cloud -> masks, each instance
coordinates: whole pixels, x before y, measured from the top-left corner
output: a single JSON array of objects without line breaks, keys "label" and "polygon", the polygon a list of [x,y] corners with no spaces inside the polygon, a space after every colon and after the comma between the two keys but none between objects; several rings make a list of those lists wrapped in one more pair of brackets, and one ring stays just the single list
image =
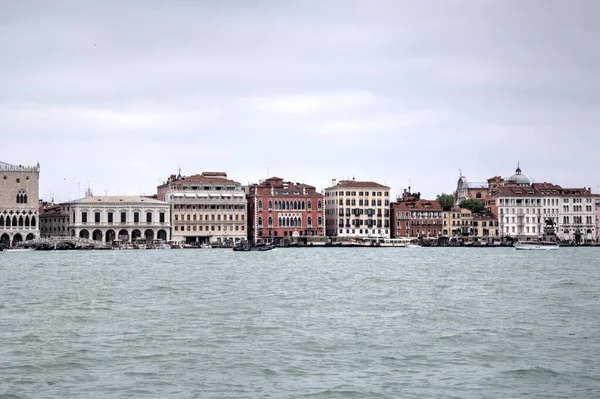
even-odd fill
[{"label": "cloud", "polygon": [[511,175],[519,159],[527,175],[565,185],[597,186],[594,149],[600,145],[598,108],[600,103],[600,53],[594,50],[600,5],[597,1],[551,2],[536,0],[518,3],[499,1],[373,1],[368,3],[348,1],[256,2],[133,1],[124,3],[111,0],[97,3],[66,1],[47,3],[24,1],[6,3],[0,16],[0,49],[4,58],[0,66],[0,160],[20,164],[42,162],[41,193],[54,192],[57,199],[64,199],[76,192],[76,182],[90,181],[103,192],[154,192],[157,181],[182,167],[186,175],[219,168],[243,183],[266,177],[267,171],[289,179],[324,187],[334,178],[351,176],[385,182],[399,192],[411,179],[413,188],[428,196],[453,190],[459,168],[475,181],[496,174]]}]

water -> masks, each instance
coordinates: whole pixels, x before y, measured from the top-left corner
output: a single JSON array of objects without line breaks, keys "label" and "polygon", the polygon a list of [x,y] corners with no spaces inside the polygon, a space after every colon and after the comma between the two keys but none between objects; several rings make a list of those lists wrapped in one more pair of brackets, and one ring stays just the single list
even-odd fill
[{"label": "water", "polygon": [[511,249],[401,248],[326,249],[279,249],[268,252],[235,252],[227,250],[104,251],[0,253],[0,398],[113,398],[136,397],[227,398],[600,398],[600,250],[562,248],[558,251],[516,251]]}]

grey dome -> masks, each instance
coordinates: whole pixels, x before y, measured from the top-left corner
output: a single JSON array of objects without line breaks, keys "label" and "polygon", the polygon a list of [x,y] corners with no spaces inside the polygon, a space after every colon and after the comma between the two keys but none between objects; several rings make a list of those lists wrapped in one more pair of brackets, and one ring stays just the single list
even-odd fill
[{"label": "grey dome", "polygon": [[517,166],[516,173],[508,179],[508,182],[515,184],[522,185],[530,185],[530,181],[526,176],[521,174],[521,170],[519,166],[518,168]]}]

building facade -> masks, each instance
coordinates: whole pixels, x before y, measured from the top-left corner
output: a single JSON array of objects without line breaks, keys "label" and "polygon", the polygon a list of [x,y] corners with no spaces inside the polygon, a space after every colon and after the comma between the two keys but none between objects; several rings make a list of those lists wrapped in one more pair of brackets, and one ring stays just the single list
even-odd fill
[{"label": "building facade", "polygon": [[69,236],[69,206],[62,204],[51,204],[49,205],[43,205],[40,209],[39,223],[40,229],[40,237],[63,236]]},{"label": "building facade", "polygon": [[249,238],[255,242],[261,239],[268,239],[275,242],[284,241],[296,241],[307,242],[313,237],[323,237],[325,232],[324,203],[323,195],[317,192],[315,187],[306,184],[289,182],[277,177],[272,177],[248,187],[249,221]]},{"label": "building facade", "polygon": [[231,246],[247,239],[247,204],[246,195],[240,183],[228,179],[225,172],[203,172],[202,174],[186,177],[171,175],[168,180],[157,188],[157,199],[169,202],[171,211],[172,240],[183,242],[193,245],[208,244],[220,246]]},{"label": "building facade", "polygon": [[398,198],[398,201],[391,204],[391,238],[410,237],[422,238],[437,237],[443,235],[443,210],[438,201],[432,200],[422,200],[418,199],[411,193],[405,190],[402,196]]},{"label": "building facade", "polygon": [[0,161],[0,245],[5,246],[15,245],[22,241],[34,239],[40,237],[39,224],[39,178],[40,168],[39,163],[35,166],[12,165]]},{"label": "building facade", "polygon": [[61,204],[61,206],[69,215],[68,231],[70,236],[112,243],[115,239],[124,242],[135,242],[140,239],[144,239],[150,242],[154,239],[168,241],[170,232],[170,213],[169,204],[153,198],[136,196],[93,196],[89,191],[85,198]]},{"label": "building facade", "polygon": [[333,237],[350,237],[354,238],[367,237],[379,237],[390,238],[391,231],[390,222],[390,198],[389,193],[390,187],[371,181],[358,181],[350,180],[332,181],[332,186],[325,189],[325,203],[326,235]]},{"label": "building facade", "polygon": [[597,243],[600,239],[600,194],[596,194],[595,197],[595,234]]},{"label": "building facade", "polygon": [[501,235],[518,239],[537,238],[543,234],[545,224],[548,219],[554,223],[557,238],[561,241],[579,243],[595,241],[597,237],[595,229],[595,219],[596,213],[594,196],[589,188],[564,188],[560,186],[548,183],[535,183],[528,186],[509,186],[499,187],[494,193],[499,208],[498,221]]}]

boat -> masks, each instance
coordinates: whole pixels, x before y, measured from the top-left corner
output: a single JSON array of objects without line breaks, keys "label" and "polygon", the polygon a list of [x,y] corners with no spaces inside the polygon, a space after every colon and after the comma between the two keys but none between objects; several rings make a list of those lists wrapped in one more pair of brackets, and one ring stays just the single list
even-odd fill
[{"label": "boat", "polygon": [[550,241],[534,240],[523,240],[513,244],[513,245],[516,250],[559,250],[559,245],[555,242]]},{"label": "boat", "polygon": [[241,244],[233,247],[233,251],[267,251],[272,250],[276,247],[272,244],[259,244],[253,245],[245,244]]},{"label": "boat", "polygon": [[202,249],[211,249],[212,247],[212,245],[207,243],[203,243],[198,246]]},{"label": "boat", "polygon": [[32,248],[5,248],[4,251],[9,252],[26,252],[33,251],[36,249]]}]

